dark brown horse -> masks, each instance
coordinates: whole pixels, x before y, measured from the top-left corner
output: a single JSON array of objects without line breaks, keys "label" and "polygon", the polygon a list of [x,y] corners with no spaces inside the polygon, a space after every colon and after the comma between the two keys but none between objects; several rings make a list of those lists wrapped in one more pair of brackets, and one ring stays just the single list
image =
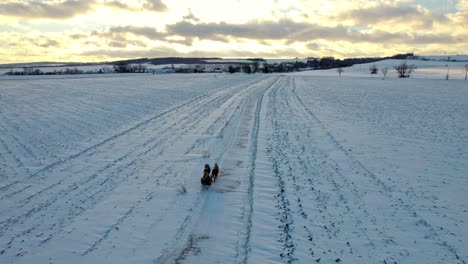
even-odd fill
[{"label": "dark brown horse", "polygon": [[217,177],[219,172],[219,168],[217,163],[216,162],[212,171],[211,178],[213,179],[213,183],[215,181]]}]

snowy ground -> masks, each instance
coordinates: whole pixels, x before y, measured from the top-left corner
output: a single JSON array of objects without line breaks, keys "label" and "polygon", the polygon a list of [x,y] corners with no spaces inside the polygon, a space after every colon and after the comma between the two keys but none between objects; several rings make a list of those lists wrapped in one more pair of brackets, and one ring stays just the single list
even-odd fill
[{"label": "snowy ground", "polygon": [[[468,87],[465,81],[421,78],[409,79],[359,77],[318,75],[315,71],[298,75],[252,75],[234,74],[171,75],[41,76],[0,78],[0,263],[363,263],[466,263],[468,259],[468,207],[465,200],[468,187]],[[219,163],[221,170],[218,181],[206,191],[199,186],[204,163]]]},{"label": "snowy ground", "polygon": [[[418,68],[411,74],[411,78],[434,79],[445,80],[447,72],[449,73],[449,80],[464,80],[466,71],[464,66],[468,64],[468,61],[434,61],[412,60],[407,60],[406,59],[407,64],[413,64]],[[342,77],[360,77],[383,78],[383,74],[381,73],[381,69],[386,68],[388,69],[387,78],[397,78],[397,74],[394,68],[406,60],[400,60],[391,59],[375,62],[376,63],[358,64],[343,68]],[[338,76],[337,69],[330,69],[326,70],[319,70],[299,72],[289,73],[295,75],[331,76],[336,77]],[[378,70],[378,74],[371,75],[369,72],[369,67],[373,65],[377,66]]]}]

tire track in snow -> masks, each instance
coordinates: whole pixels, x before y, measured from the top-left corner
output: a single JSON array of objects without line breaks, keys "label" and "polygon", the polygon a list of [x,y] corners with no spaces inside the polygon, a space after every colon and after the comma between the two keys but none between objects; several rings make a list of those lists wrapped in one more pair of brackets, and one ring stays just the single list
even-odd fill
[{"label": "tire track in snow", "polygon": [[[337,165],[330,164],[330,158],[320,150],[321,142],[314,141],[306,129],[314,126],[314,122],[308,122],[307,113],[291,94],[291,90],[295,87],[294,79],[288,78],[282,86],[271,93],[269,118],[272,125],[272,133],[267,151],[273,167],[273,172],[278,181],[277,208],[279,212],[280,228],[282,232],[280,239],[283,244],[282,260],[289,263],[297,261],[307,263],[313,261],[319,261],[324,257],[330,260],[341,261],[344,254],[353,254],[353,246],[349,239],[348,234],[341,234],[343,221],[354,224],[357,232],[353,235],[371,242],[373,237],[381,237],[391,243],[391,239],[386,235],[385,230],[375,226],[375,220],[365,209],[358,192],[340,172]],[[332,248],[326,248],[326,241],[348,239],[348,243],[342,242]],[[313,186],[310,175],[317,181],[327,181],[326,185]],[[363,216],[368,219],[370,225],[366,226],[359,219]],[[317,204],[311,207],[311,195],[316,197]],[[332,192],[325,193],[330,187]],[[325,192],[320,191],[324,186]],[[326,239],[321,238],[325,235]]]},{"label": "tire track in snow", "polygon": [[[14,132],[16,132],[20,131],[20,127],[10,120],[10,118],[6,115],[4,115],[2,119],[4,119],[0,123],[0,129],[4,131],[1,133],[12,138],[9,142],[16,145],[17,146],[17,150],[21,151],[22,157],[26,157],[27,160],[31,159],[32,160],[36,160],[37,158],[36,154],[34,154],[34,150],[29,146],[31,146],[30,142],[26,142],[30,144],[23,144],[23,142],[16,136]],[[8,131],[5,126],[6,125],[11,125],[14,129],[14,131]],[[12,143],[15,142],[17,143]]]},{"label": "tire track in snow", "polygon": [[[397,208],[404,208],[409,217],[416,219],[417,225],[423,227],[429,235],[424,238],[433,238],[438,242],[435,244],[444,249],[452,255],[456,262],[465,264],[466,262],[462,260],[456,249],[446,241],[443,240],[437,229],[415,211],[414,206],[404,201],[412,200],[410,199],[404,199],[398,198],[393,195],[394,193],[407,194],[393,186],[390,186],[384,182],[376,175],[369,170],[363,163],[356,159],[344,148],[315,114],[308,108],[300,97],[293,88],[292,93],[296,99],[309,115],[313,122],[318,124],[321,130],[325,133],[336,149],[343,153],[346,158],[350,162],[353,169],[358,175],[362,175],[368,178],[371,183],[382,190],[382,194],[386,196]],[[360,197],[357,190],[354,187],[353,192],[356,197]],[[375,218],[370,220],[376,224]],[[363,212],[369,217],[371,217],[367,212]],[[393,261],[393,259],[389,259],[385,261]],[[350,181],[347,185],[351,186]],[[344,179],[346,178],[342,175],[340,175]],[[390,237],[389,240],[393,241]]]},{"label": "tire track in snow", "polygon": [[200,96],[199,96],[177,106],[157,114],[151,117],[140,122],[125,130],[113,135],[110,137],[102,141],[76,153],[66,158],[67,159],[60,160],[48,165],[41,169],[31,174],[30,177],[33,177],[39,174],[54,168],[62,164],[73,160],[89,152],[102,146],[107,143],[112,141],[131,132],[140,128],[161,117],[184,107],[188,105],[201,100],[201,99],[205,99],[211,95],[209,94],[205,94]]},{"label": "tire track in snow", "polygon": [[[255,179],[258,148],[258,138],[260,129],[261,115],[265,93],[266,95],[269,90],[275,89],[282,81],[282,77],[280,76],[275,79],[273,83],[261,91],[261,94],[256,95],[256,104],[250,103],[250,105],[246,105],[243,115],[244,114],[242,127],[247,131],[239,131],[239,137],[240,141],[247,141],[250,147],[247,155],[250,159],[246,161],[247,167],[247,173],[248,177],[246,195],[246,204],[244,205],[243,212],[241,219],[245,222],[245,230],[240,231],[236,250],[236,254],[235,258],[238,263],[246,263],[249,261],[249,257],[251,250],[251,240],[253,223],[254,201]],[[246,143],[236,143],[236,147],[247,148]],[[253,106],[256,106],[255,110],[253,112]],[[240,163],[237,165],[243,167]]]},{"label": "tire track in snow", "polygon": [[[191,100],[158,114],[135,125],[98,143],[87,148],[65,159],[54,162],[30,175],[29,177],[35,177],[39,175],[44,175],[44,173],[50,170],[60,166],[63,164],[71,162],[76,159],[84,155],[91,155],[99,148],[116,140],[120,137],[124,136],[132,131],[139,129],[165,115],[179,111],[181,109],[197,102],[201,102],[201,100],[205,100],[211,96],[210,94],[205,94]],[[241,85],[235,85],[224,90],[224,92],[237,90],[235,89]],[[248,85],[255,82],[257,80],[254,80],[247,83],[246,85]],[[11,187],[15,185],[15,183],[13,183],[7,187]],[[14,191],[15,193],[19,193],[21,191]]]},{"label": "tire track in snow", "polygon": [[[85,154],[102,146],[107,143],[112,141],[131,132],[140,128],[156,119],[169,113],[175,110],[185,106],[193,102],[202,98],[196,98],[192,100],[176,107],[165,111],[156,115],[137,124],[100,142],[81,151],[68,157],[68,158],[53,163],[37,171],[30,176],[33,177],[39,174],[70,161],[71,161]],[[201,97],[205,97],[205,95]]]},{"label": "tire track in snow", "polygon": [[[73,184],[67,189],[62,189],[59,194],[51,198],[51,202],[49,202],[43,205],[38,207],[36,206],[27,212],[26,216],[30,216],[34,212],[40,211],[40,208],[46,207],[46,206],[59,199],[63,194],[67,194],[72,196],[72,191],[78,188],[78,186],[83,186],[96,178],[119,163],[134,153],[140,150],[139,147],[135,147],[124,155],[119,158],[108,164],[103,168],[99,170],[83,181]],[[147,149],[141,150],[144,151],[128,163],[120,166],[116,169],[125,168],[131,165],[143,155],[147,153],[157,147],[165,141],[164,136],[171,134],[173,127],[177,125],[183,121],[183,119],[179,122],[174,122],[173,125],[158,133],[156,138],[151,138],[146,141],[142,146],[147,147],[148,143],[156,142],[158,144],[154,144]],[[39,192],[27,197],[17,206],[20,208],[27,204],[38,196],[54,187],[59,186],[65,181],[62,180],[44,189]],[[223,98],[229,97],[229,95],[225,95],[224,97],[218,98],[218,100],[224,100]],[[190,127],[186,126],[184,128],[186,131],[190,129]],[[192,123],[197,123],[197,120],[192,120]],[[157,141],[153,141],[157,138],[163,138]],[[93,188],[94,184],[91,184],[89,188]],[[185,116],[184,119],[188,119]],[[201,112],[206,112],[202,110]],[[196,111],[192,113],[196,113]]]},{"label": "tire track in snow", "polygon": [[[158,133],[158,137],[162,137],[165,142],[166,146],[170,146],[172,141],[168,140],[163,137],[170,137],[170,135],[174,134],[173,140],[177,140],[177,138],[181,136],[176,133],[187,133],[195,124],[199,123],[204,113],[208,113],[205,108],[207,107],[206,104],[195,104],[200,106],[195,111],[189,112],[189,116],[182,115],[182,119],[192,122],[192,126],[184,126],[186,122],[178,122],[182,120],[174,120],[173,126],[168,127],[166,135]],[[83,197],[88,194],[85,189],[81,188],[81,184],[75,184],[69,188],[61,191],[44,205],[48,207],[53,203],[57,201],[63,200],[63,195],[67,195],[70,196],[69,201],[73,201],[77,197],[74,197],[74,190],[82,190],[79,195]],[[159,143],[153,146],[146,146],[150,149],[145,148],[136,158],[132,160],[128,163],[121,166],[117,168],[116,167],[118,176],[123,170],[135,165],[135,161],[139,160],[155,147],[161,144],[163,142],[159,142]],[[232,95],[230,93],[237,92],[235,86],[230,88],[225,91],[221,91],[220,95],[214,100],[210,98],[209,100],[214,106],[223,102]],[[87,208],[82,208],[77,214],[76,212],[71,215],[64,216],[70,220],[64,219],[58,220],[58,225],[54,224],[52,227],[56,230],[60,228],[66,221],[70,221],[75,217],[81,212],[82,212]],[[86,181],[93,180],[100,174],[102,174],[105,170],[110,168],[116,164],[116,162],[109,164],[105,166],[103,171],[99,171],[91,176],[85,179]],[[44,213],[42,208],[33,207],[30,211],[27,211],[25,216],[29,217],[39,212]],[[9,226],[17,222],[21,217],[15,219],[10,217],[6,222],[3,222],[3,227]],[[175,125],[181,126],[185,129],[180,132],[174,133],[173,129]],[[21,237],[21,236],[30,232],[25,233],[20,233],[19,236],[15,236],[9,243],[10,244]],[[123,159],[134,153],[135,149],[120,158]],[[130,171],[122,180],[126,180],[134,172]],[[91,198],[96,198],[95,195],[98,194],[102,196],[104,194],[99,194],[102,189],[99,189]],[[109,178],[105,178],[101,185],[109,183]],[[112,186],[116,186],[119,184],[115,182],[109,188],[106,192],[113,189]],[[88,183],[90,190],[95,189],[93,184]],[[26,202],[31,202],[34,197],[30,197]],[[60,186],[61,182],[59,181],[56,185],[51,187]],[[88,198],[88,201],[96,202],[96,200]],[[198,116],[198,119],[193,119],[193,115]],[[147,145],[148,141],[153,141],[150,139],[143,145]],[[35,226],[31,229],[33,230],[38,226]],[[162,152],[162,149],[158,153]],[[113,178],[112,181],[115,181]],[[101,184],[97,184],[98,186]]]},{"label": "tire track in snow", "polygon": [[[58,138],[63,138],[62,142],[66,142],[69,138],[63,133],[77,133],[76,129],[68,129],[67,124],[70,124],[70,120],[64,119],[66,124],[62,124],[62,122],[56,122],[57,120],[61,120],[67,112],[61,111],[54,106],[58,103],[65,106],[66,104],[62,102],[54,102],[51,107],[49,104],[45,105],[40,103],[21,102],[14,106],[8,105],[9,107],[7,113],[15,113],[21,106],[21,113],[35,113],[31,116],[15,115],[14,122],[5,117],[9,121],[7,125],[11,128],[16,126],[20,130],[19,137],[21,137],[20,143],[21,142],[34,153],[35,157],[29,158],[25,161],[33,161],[37,162],[43,159],[52,159],[56,154],[47,149],[43,146],[51,143],[52,141],[54,145]],[[50,125],[49,122],[41,122],[41,120],[37,120],[38,117],[52,115],[58,116]],[[32,133],[23,133],[26,131],[30,132],[34,131],[39,133],[39,138],[47,138],[46,143],[42,140],[38,142],[37,138],[31,138]],[[41,90],[41,94],[46,98],[56,98],[48,93],[49,88]],[[60,126],[57,128],[52,128],[51,125]],[[48,133],[44,133],[45,129]],[[16,121],[21,120],[21,123]],[[55,135],[52,138],[51,134]],[[49,158],[44,157],[49,155]],[[67,106],[69,108],[73,106]]]},{"label": "tire track in snow", "polygon": [[[30,171],[29,170],[23,163],[16,154],[13,153],[13,152],[2,137],[0,137],[0,145],[4,147],[2,148],[5,149],[8,156],[11,161],[8,162],[8,164],[15,163],[18,165],[14,167],[12,169],[16,176],[24,174],[29,175]],[[15,182],[19,182],[19,181],[15,179],[11,183],[7,183],[4,187],[3,185],[2,189],[4,191],[6,190],[15,184]],[[7,162],[9,160],[7,159],[4,154],[4,158]],[[18,167],[21,171],[22,172],[18,172]],[[0,134],[1,135],[3,135],[3,133]]]},{"label": "tire track in snow", "polygon": [[[341,231],[339,225],[343,225],[343,221],[354,222],[355,227],[359,230],[358,236],[364,236],[366,241],[372,241],[371,237],[381,237],[387,241],[392,241],[392,238],[388,236],[383,228],[376,225],[375,218],[369,214],[363,201],[363,197],[359,193],[354,183],[349,181],[340,171],[338,164],[334,164],[330,158],[317,147],[309,148],[319,143],[313,141],[309,133],[301,133],[294,136],[290,130],[284,137],[284,142],[279,149],[280,154],[285,150],[289,152],[281,154],[289,165],[286,170],[292,182],[293,191],[296,197],[293,201],[297,202],[298,211],[305,221],[297,226],[303,226],[310,242],[313,247],[309,249],[313,257],[314,255],[314,247],[316,247],[313,236],[307,225],[317,225],[312,219],[308,219],[308,215],[313,215],[307,207],[304,207],[302,201],[307,199],[310,192],[304,190],[303,185],[308,184],[313,193],[321,193],[320,187],[316,190],[310,178],[303,172],[309,172],[313,174],[315,180],[323,179],[327,181],[332,188],[332,193],[344,208],[337,208],[334,213],[339,215],[337,220],[333,215],[329,215],[330,222],[323,225],[324,230],[328,236],[328,239],[338,239],[338,235]],[[290,119],[303,120],[308,121],[308,114],[291,93],[295,88],[295,83],[293,79],[288,89],[283,89],[282,94],[279,98],[284,98],[285,105],[281,108],[290,110]],[[347,215],[354,215],[363,216],[369,220],[370,226],[364,226],[358,216],[345,221]],[[332,197],[323,196],[325,200],[318,200],[318,205],[322,204],[322,211],[324,214],[327,210],[326,201]],[[302,127],[306,128],[314,124],[314,122],[303,122]],[[337,255],[333,259],[339,259],[338,256],[342,257],[340,252],[331,252]],[[346,245],[352,253],[352,246],[347,242]],[[303,181],[301,184],[298,183],[299,179]],[[300,221],[301,217],[296,220]],[[299,126],[298,130],[301,131]]]},{"label": "tire track in snow", "polygon": [[[220,131],[216,135],[217,138],[221,138],[225,130],[228,126],[233,117],[232,115],[235,114],[239,110],[243,100],[245,100],[245,96],[244,93],[250,93],[249,89],[253,89],[255,86],[259,86],[264,85],[264,83],[268,84],[272,80],[265,78],[252,85],[248,89],[244,89],[235,94],[236,95],[229,99],[229,104],[223,108],[223,113],[219,115],[217,119],[201,134],[213,136],[215,132],[215,128],[221,127]],[[208,137],[202,137],[204,138],[197,139],[194,145],[191,146],[184,154],[189,154],[205,143],[208,139]],[[231,115],[227,115],[230,111]]]},{"label": "tire track in snow", "polygon": [[[277,180],[278,194],[274,196],[277,200],[276,208],[279,210],[279,220],[280,224],[278,227],[281,232],[281,236],[279,239],[283,245],[282,252],[279,254],[282,260],[287,263],[291,263],[298,260],[294,255],[296,248],[291,232],[294,228],[294,221],[290,207],[290,202],[286,194],[286,183],[281,169],[282,165],[286,163],[288,159],[277,160],[277,158],[284,154],[277,152],[282,150],[276,146],[284,139],[280,131],[279,122],[272,119],[272,139],[268,140],[271,142],[267,150],[267,154],[269,157],[273,167],[273,172]],[[278,110],[278,103],[279,99],[285,99],[278,96],[278,92],[282,87],[287,86],[286,82],[289,78],[283,76],[282,85],[277,85],[270,95],[270,100],[271,106],[269,106],[269,110],[270,118],[277,118],[280,114]]]},{"label": "tire track in snow", "polygon": [[135,207],[136,206],[132,206],[129,210],[125,212],[123,216],[118,219],[109,229],[105,231],[103,235],[97,240],[96,240],[92,246],[85,251],[82,255],[86,255],[91,252],[97,249],[98,245],[108,237],[111,231],[117,228],[125,219],[129,217],[129,216],[133,211]]}]

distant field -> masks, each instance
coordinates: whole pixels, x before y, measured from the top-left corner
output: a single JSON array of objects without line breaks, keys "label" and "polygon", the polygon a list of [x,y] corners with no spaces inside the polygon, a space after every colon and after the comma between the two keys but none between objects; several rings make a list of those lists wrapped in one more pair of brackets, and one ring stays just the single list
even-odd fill
[{"label": "distant field", "polygon": [[[447,71],[449,71],[449,79],[456,79],[460,80],[465,78],[465,65],[468,64],[468,60],[464,62],[460,61],[455,62],[439,61],[406,60],[408,64],[414,64],[417,68],[411,76],[411,78],[438,79],[445,79]],[[367,77],[382,78],[383,76],[380,70],[382,68],[388,68],[387,78],[397,78],[397,74],[394,67],[405,61],[403,60],[384,60],[373,63],[363,64],[357,64],[350,67],[343,68],[344,72],[342,74],[343,76],[354,77]],[[337,69],[330,69],[328,70],[322,70],[299,72],[291,73],[297,75],[305,75],[328,76],[338,76]],[[378,74],[372,75],[368,72],[371,65],[376,65],[379,69]]]}]

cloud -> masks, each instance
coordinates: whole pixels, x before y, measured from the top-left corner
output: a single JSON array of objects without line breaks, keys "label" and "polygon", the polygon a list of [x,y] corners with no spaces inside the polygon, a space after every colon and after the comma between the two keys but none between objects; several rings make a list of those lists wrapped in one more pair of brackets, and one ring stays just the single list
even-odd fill
[{"label": "cloud", "polygon": [[104,2],[104,5],[107,7],[115,8],[119,9],[128,10],[133,10],[134,8],[134,7],[128,4],[121,1],[115,0],[117,1],[108,1]]},{"label": "cloud", "polygon": [[109,41],[107,44],[108,46],[116,48],[123,48],[127,47],[127,46],[126,42],[116,41]]},{"label": "cloud", "polygon": [[37,45],[44,48],[54,47],[58,47],[59,46],[59,42],[55,40],[49,40],[51,39],[40,42],[37,42],[36,45]]},{"label": "cloud", "polygon": [[165,39],[167,35],[166,33],[157,31],[155,28],[147,27],[125,26],[118,26],[116,27],[112,27],[105,31],[95,31],[88,35],[79,34],[75,34],[69,35],[70,38],[75,39],[80,39],[97,38],[111,47],[116,48],[124,48],[130,45],[131,46],[145,47],[148,45],[142,39],[141,37],[144,37],[152,41],[163,41],[172,42]]},{"label": "cloud", "polygon": [[278,21],[256,21],[243,24],[229,24],[224,22],[218,23],[199,23],[195,24],[187,21],[181,21],[166,27],[168,34],[194,38],[205,39],[228,42],[231,39],[241,38],[257,40],[285,40],[291,43],[298,41],[307,41],[315,39],[344,40],[361,40],[363,35],[355,31],[354,32],[343,26],[338,26],[332,27],[324,26],[302,22],[296,22],[286,19]]},{"label": "cloud", "polygon": [[[194,50],[186,52],[182,52],[170,47],[161,46],[163,47],[154,47],[149,49],[127,50],[115,50],[103,49],[88,51],[78,54],[74,54],[77,56],[96,57],[102,60],[115,59],[141,58],[144,57],[148,58],[163,57],[225,57],[226,55],[225,51]],[[243,49],[239,49],[229,50],[231,57],[263,57],[267,58],[284,57],[294,57],[303,56],[297,50],[290,48],[282,48],[271,51],[259,52],[254,52]]]},{"label": "cloud", "polygon": [[461,12],[468,12],[468,0],[458,0],[457,6],[456,4],[458,10]]},{"label": "cloud", "polygon": [[49,38],[49,37],[41,35],[42,36],[40,36],[33,38],[28,38],[31,44],[32,44],[39,47],[46,48],[56,48],[60,46],[60,45],[59,41],[52,39]]},{"label": "cloud", "polygon": [[159,39],[167,35],[167,34],[162,32],[158,32],[155,28],[149,27],[124,26],[119,26],[117,27],[111,27],[108,31],[108,33],[115,34],[123,33],[127,34],[127,33],[140,36],[143,36],[149,39],[156,40],[154,39]]},{"label": "cloud", "polygon": [[317,50],[321,48],[322,46],[316,43],[307,43],[306,46],[308,49],[313,50]]},{"label": "cloud", "polygon": [[160,0],[145,0],[143,4],[143,8],[150,10],[159,12],[163,12],[168,10],[167,6]]},{"label": "cloud", "polygon": [[362,26],[371,26],[376,24],[392,22],[391,25],[400,24],[409,24],[416,25],[420,28],[430,28],[434,22],[445,23],[449,21],[445,15],[437,14],[431,12],[427,9],[420,6],[405,2],[377,2],[377,4],[367,7],[361,7],[354,9],[344,11],[333,17],[336,21],[350,20]]},{"label": "cloud", "polygon": [[49,18],[58,19],[69,18],[86,13],[92,10],[96,0],[67,0],[59,2],[55,2],[47,1],[43,2],[27,0],[27,1],[8,1],[0,3],[0,15],[30,18]]},{"label": "cloud", "polygon": [[74,40],[83,39],[88,37],[87,35],[83,34],[72,34],[68,36],[70,37],[69,38],[73,39]]},{"label": "cloud", "polygon": [[69,0],[53,1],[49,0],[43,1],[27,0],[23,1],[11,0],[3,0],[0,4],[0,15],[33,19],[43,18],[56,19],[60,19],[71,18],[94,11],[98,6],[102,6],[136,12],[142,11],[163,12],[168,11],[167,6],[160,0],[144,0],[140,2],[140,5],[133,5],[123,1],[115,0],[110,1],[102,0]]},{"label": "cloud", "polygon": [[118,48],[125,48],[128,46],[146,47],[146,45],[144,42],[137,40],[133,40],[117,41],[111,40],[106,43],[109,47]]},{"label": "cloud", "polygon": [[202,39],[208,39],[220,41],[228,41],[228,37],[232,37],[254,39],[285,39],[294,34],[306,30],[309,24],[302,23],[298,23],[288,20],[282,20],[278,22],[269,21],[263,22],[256,21],[243,24],[231,24],[223,22],[219,23],[199,23],[195,24],[187,21],[181,21],[171,25],[167,25],[166,28],[168,34],[189,37],[196,37]]},{"label": "cloud", "polygon": [[288,43],[303,42],[320,39],[332,41],[344,41],[361,43],[365,42],[370,43],[392,43],[421,44],[440,43],[447,44],[454,43],[461,40],[466,42],[466,37],[447,34],[436,34],[399,32],[393,33],[380,30],[362,31],[340,25],[332,27],[302,22],[296,22],[284,19],[279,21],[251,22],[244,24],[229,24],[224,22],[218,23],[192,23],[187,21],[183,21],[167,26],[167,34],[195,38],[225,42],[238,38],[251,39],[260,41],[269,40],[284,40]]},{"label": "cloud", "polygon": [[[101,54],[108,59],[119,59],[137,57],[179,56],[254,57],[296,57],[328,55],[342,57],[362,55],[379,56],[414,50],[418,52],[437,50],[445,52],[464,52],[468,46],[468,34],[466,27],[468,16],[468,0],[458,0],[454,9],[441,14],[417,4],[420,0],[394,0],[352,1],[330,0],[327,5],[320,5],[321,0],[293,0],[289,2],[266,2],[241,5],[235,0],[230,4],[224,2],[214,7],[210,1],[190,2],[190,6],[181,6],[171,3],[170,9],[164,4],[170,2],[163,0],[0,0],[0,43],[0,52],[7,55],[9,60],[28,60],[24,58],[77,58],[91,60]],[[57,21],[26,21],[43,18],[52,19]],[[83,15],[78,22],[66,19]],[[228,9],[235,17],[218,8],[218,6]],[[167,12],[173,13],[156,15],[152,12]],[[211,12],[210,6],[218,12]],[[81,57],[81,51],[86,53]]]},{"label": "cloud", "polygon": [[454,13],[449,15],[454,23],[456,23],[460,25],[463,31],[466,31],[466,24],[468,24],[468,0],[459,0],[458,4],[457,5],[457,12]]},{"label": "cloud", "polygon": [[[172,36],[165,32],[161,32],[154,28],[150,27],[123,26],[118,26],[116,27],[111,27],[106,31],[98,32],[96,31],[91,34],[92,36],[96,36],[103,39],[108,40],[120,41],[121,42],[128,38],[128,35],[133,35],[139,37],[144,37],[152,41],[161,41],[169,43],[181,44],[187,46],[191,46],[194,38],[188,37],[176,37]],[[72,38],[76,38],[83,36],[75,34],[70,36]]]},{"label": "cloud", "polygon": [[143,11],[165,12],[169,10],[168,9],[166,5],[160,0],[144,0],[140,2],[140,5],[133,5],[129,4],[126,2],[118,0],[113,0],[111,1],[106,1],[102,4],[107,7],[115,8],[134,12]]},{"label": "cloud", "polygon": [[79,56],[92,57],[96,57],[102,59],[110,59],[108,58],[117,59],[122,59],[148,57],[148,58],[161,57],[175,56],[179,56],[183,53],[181,53],[172,48],[166,47],[159,47],[157,48],[146,49],[132,50],[124,50],[116,49],[118,50],[101,49],[97,49],[80,53],[75,55]]}]

